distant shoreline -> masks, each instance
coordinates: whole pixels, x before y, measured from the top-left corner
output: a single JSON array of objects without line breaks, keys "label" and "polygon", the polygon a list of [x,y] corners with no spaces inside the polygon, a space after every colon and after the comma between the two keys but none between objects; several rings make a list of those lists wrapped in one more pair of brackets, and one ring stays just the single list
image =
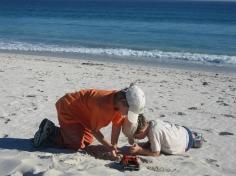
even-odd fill
[{"label": "distant shoreline", "polygon": [[24,55],[39,56],[43,56],[50,57],[49,59],[55,58],[56,59],[67,59],[80,60],[89,61],[100,62],[117,63],[122,64],[137,65],[155,67],[159,67],[177,69],[193,71],[200,71],[218,73],[223,73],[236,74],[236,68],[235,66],[225,65],[207,65],[196,63],[177,62],[161,61],[151,61],[149,60],[148,62],[143,60],[135,60],[131,58],[127,57],[113,57],[98,55],[81,54],[63,53],[41,52],[18,51],[6,51],[0,50],[0,53],[5,54],[15,54]]}]

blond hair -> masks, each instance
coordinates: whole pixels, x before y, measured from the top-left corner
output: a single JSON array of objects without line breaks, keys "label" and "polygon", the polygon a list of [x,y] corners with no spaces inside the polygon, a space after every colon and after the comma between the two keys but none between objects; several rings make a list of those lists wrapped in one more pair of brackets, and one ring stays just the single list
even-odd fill
[{"label": "blond hair", "polygon": [[138,118],[138,122],[137,129],[135,133],[136,134],[137,134],[148,125],[148,122],[143,114],[139,114]]}]

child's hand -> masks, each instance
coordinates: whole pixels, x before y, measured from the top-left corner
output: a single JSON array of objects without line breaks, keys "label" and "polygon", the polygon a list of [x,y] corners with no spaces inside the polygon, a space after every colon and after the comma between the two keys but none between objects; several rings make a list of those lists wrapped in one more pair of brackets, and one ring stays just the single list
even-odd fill
[{"label": "child's hand", "polygon": [[137,144],[132,144],[134,145],[129,148],[129,152],[133,154],[137,153],[141,150],[143,149]]},{"label": "child's hand", "polygon": [[110,149],[111,155],[114,157],[116,157],[118,152],[118,150],[116,146],[111,146]]}]

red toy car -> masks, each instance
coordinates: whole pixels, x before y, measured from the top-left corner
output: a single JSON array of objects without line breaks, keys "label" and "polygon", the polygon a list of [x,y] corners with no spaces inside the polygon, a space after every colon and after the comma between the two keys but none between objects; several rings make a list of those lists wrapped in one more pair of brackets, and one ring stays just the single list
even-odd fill
[{"label": "red toy car", "polygon": [[139,164],[137,156],[128,155],[124,155],[121,161],[120,162],[121,166],[122,164],[123,170],[136,171],[140,170],[140,164]]}]

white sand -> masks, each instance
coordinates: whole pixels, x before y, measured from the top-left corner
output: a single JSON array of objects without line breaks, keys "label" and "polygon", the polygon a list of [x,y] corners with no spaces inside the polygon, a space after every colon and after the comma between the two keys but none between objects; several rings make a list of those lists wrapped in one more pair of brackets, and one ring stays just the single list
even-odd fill
[{"label": "white sand", "polygon": [[[163,68],[92,61],[52,58],[41,56],[32,56],[1,53],[0,58],[0,153],[0,175],[31,175],[35,174],[42,175],[104,175],[193,175],[236,175],[236,93],[236,75],[232,74],[182,70]],[[146,157],[149,163],[141,163],[141,170],[137,172],[123,172],[110,168],[112,162],[98,159],[82,153],[68,153],[67,151],[50,149],[35,151],[32,147],[29,138],[32,138],[41,120],[46,117],[57,123],[56,113],[54,105],[57,99],[66,93],[86,88],[113,89],[120,89],[139,78],[138,85],[144,89],[147,100],[145,115],[150,119],[158,118],[180,124],[203,133],[206,140],[202,149],[192,149],[182,156],[161,156],[157,158]],[[127,145],[126,138],[121,134],[119,142],[120,146]],[[102,130],[106,136],[110,139],[110,126]],[[220,135],[219,132],[229,132],[233,135]],[[207,85],[202,84],[207,81]]]}]

